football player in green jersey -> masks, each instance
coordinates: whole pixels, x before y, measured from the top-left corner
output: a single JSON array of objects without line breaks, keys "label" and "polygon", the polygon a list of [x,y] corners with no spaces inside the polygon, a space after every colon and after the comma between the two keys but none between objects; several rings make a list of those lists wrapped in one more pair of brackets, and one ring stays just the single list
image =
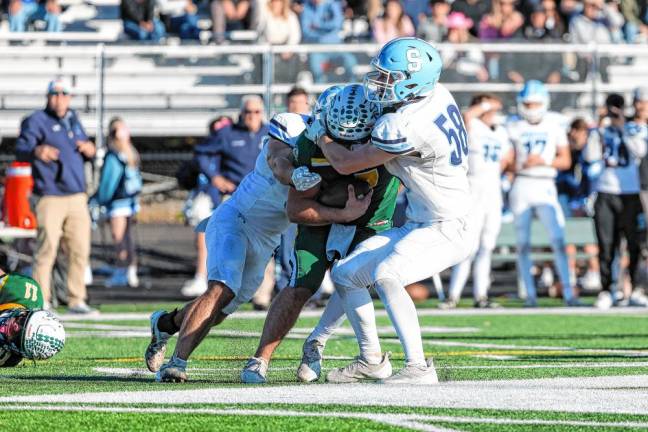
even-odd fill
[{"label": "football player in green jersey", "polygon": [[42,292],[38,283],[29,277],[13,273],[9,274],[0,269],[0,367],[10,367],[18,365],[24,358],[37,360],[50,358],[62,349],[65,341],[65,333],[63,327],[58,320],[52,313],[42,310],[43,304]]},{"label": "football player in green jersey", "polygon": [[[366,101],[363,87],[357,83],[346,86],[335,95],[326,112],[323,120],[314,119],[312,126],[299,137],[295,154],[295,165],[308,167],[310,171],[319,174],[322,179],[321,187],[302,192],[291,190],[288,197],[287,210],[290,220],[299,224],[295,246],[293,276],[290,286],[280,292],[273,302],[268,313],[259,345],[254,357],[250,358],[240,375],[243,383],[265,383],[268,365],[273,352],[294,324],[305,303],[320,287],[326,272],[337,258],[342,257],[365,239],[392,227],[392,218],[400,182],[381,165],[346,177],[335,171],[315,143],[319,134],[325,133],[349,145],[366,142],[380,113],[377,106]],[[337,292],[331,298],[317,327],[304,343],[302,362],[296,375],[303,383],[318,380],[321,372],[321,356],[325,343],[344,318],[344,311]],[[358,180],[366,181],[371,188],[371,201],[365,215],[345,225],[333,225],[327,215],[329,209],[319,202],[327,192],[327,185],[351,185]],[[349,195],[354,190],[349,186]]]}]

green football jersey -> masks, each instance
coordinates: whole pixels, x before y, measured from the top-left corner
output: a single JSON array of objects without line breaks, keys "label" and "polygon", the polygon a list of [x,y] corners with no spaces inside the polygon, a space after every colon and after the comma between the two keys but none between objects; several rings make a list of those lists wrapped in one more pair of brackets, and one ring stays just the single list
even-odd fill
[{"label": "green football jersey", "polygon": [[12,273],[6,274],[0,277],[0,311],[2,310],[22,307],[28,309],[43,309],[43,295],[39,284],[31,278],[18,274]]},{"label": "green football jersey", "polygon": [[[378,232],[391,228],[393,224],[393,215],[400,183],[398,179],[389,173],[383,165],[353,174],[347,177],[354,177],[366,181],[373,189],[373,193],[369,207],[365,214],[349,224],[370,228]],[[334,170],[319,147],[302,133],[298,139],[296,147],[295,164],[299,166],[307,166],[311,172],[315,172],[321,176],[324,184],[345,176]]]}]

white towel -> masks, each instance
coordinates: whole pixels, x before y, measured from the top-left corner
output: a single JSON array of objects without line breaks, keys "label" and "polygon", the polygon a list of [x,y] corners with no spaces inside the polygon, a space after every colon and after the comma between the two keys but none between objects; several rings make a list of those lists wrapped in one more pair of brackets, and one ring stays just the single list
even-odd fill
[{"label": "white towel", "polygon": [[332,224],[327,240],[326,249],[327,258],[330,262],[338,256],[343,259],[347,254],[356,232],[356,225],[350,225]]}]

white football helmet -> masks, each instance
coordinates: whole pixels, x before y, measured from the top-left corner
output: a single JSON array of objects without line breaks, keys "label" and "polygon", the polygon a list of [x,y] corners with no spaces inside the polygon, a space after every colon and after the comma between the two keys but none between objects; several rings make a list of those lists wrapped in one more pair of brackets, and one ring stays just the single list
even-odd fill
[{"label": "white football helmet", "polygon": [[318,117],[322,112],[327,110],[332,100],[338,92],[339,93],[343,88],[343,85],[333,85],[324,90],[320,95],[314,105],[312,109],[312,117]]},{"label": "white football helmet", "polygon": [[367,100],[363,85],[359,84],[349,84],[336,94],[325,114],[325,125],[327,133],[334,139],[342,143],[350,144],[362,142],[368,139],[371,133],[373,127],[380,115],[381,110],[379,105]]},{"label": "white football helmet", "polygon": [[35,310],[30,312],[22,331],[21,342],[21,349],[23,356],[29,359],[42,360],[50,358],[59,352],[63,347],[65,343],[65,331],[63,326],[55,316],[48,311],[40,310]]},{"label": "white football helmet", "polygon": [[[537,80],[531,80],[526,82],[524,86],[517,96],[517,105],[519,115],[531,123],[539,123],[547,112],[549,107],[550,100],[548,91],[543,83]],[[540,104],[538,108],[527,108],[524,103],[536,103]]]}]

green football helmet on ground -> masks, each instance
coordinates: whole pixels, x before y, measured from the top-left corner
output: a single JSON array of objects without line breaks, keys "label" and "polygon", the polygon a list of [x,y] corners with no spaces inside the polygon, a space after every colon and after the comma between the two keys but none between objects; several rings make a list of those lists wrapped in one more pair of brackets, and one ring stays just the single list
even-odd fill
[{"label": "green football helmet on ground", "polygon": [[0,313],[0,347],[5,351],[9,351],[28,359],[41,360],[50,358],[59,352],[65,344],[65,331],[61,323],[52,313],[42,310],[30,310],[17,308],[7,310]]}]

